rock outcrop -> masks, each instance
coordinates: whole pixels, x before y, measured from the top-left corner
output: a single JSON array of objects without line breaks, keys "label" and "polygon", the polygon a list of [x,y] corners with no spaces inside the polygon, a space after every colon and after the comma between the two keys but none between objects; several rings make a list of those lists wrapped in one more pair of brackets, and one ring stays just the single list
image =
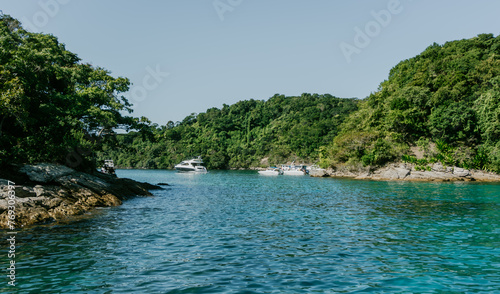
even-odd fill
[{"label": "rock outcrop", "polygon": [[391,164],[375,170],[350,171],[334,170],[318,170],[310,173],[312,177],[329,177],[350,178],[376,180],[393,180],[416,181],[469,181],[492,182],[500,182],[500,175],[483,171],[469,170],[457,167],[448,167],[444,166],[439,163],[437,163],[424,170],[417,170],[415,166],[410,164]]},{"label": "rock outcrop", "polygon": [[[152,195],[148,190],[161,189],[157,186],[145,183],[140,183],[132,180],[99,173],[90,174],[79,172],[65,166],[52,164],[40,164],[36,165],[15,166],[0,172],[0,228],[8,229],[9,210],[14,210],[15,220],[15,227],[19,228],[25,226],[61,220],[70,216],[82,214],[96,207],[117,206],[121,204],[123,200],[136,196],[148,196]],[[13,202],[9,203],[8,192],[9,186],[14,188],[15,200],[14,209],[10,207]]]}]

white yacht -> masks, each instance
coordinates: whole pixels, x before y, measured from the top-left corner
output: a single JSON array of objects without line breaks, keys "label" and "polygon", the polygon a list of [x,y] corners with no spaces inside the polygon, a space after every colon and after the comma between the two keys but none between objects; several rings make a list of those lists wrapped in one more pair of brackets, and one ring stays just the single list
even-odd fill
[{"label": "white yacht", "polygon": [[283,175],[283,170],[279,169],[281,168],[274,167],[270,167],[263,171],[259,171],[257,172],[261,175],[268,176],[274,176]]},{"label": "white yacht", "polygon": [[203,161],[200,155],[198,157],[188,160],[183,161],[180,163],[174,166],[175,169],[180,172],[207,172],[207,170],[205,166],[203,166]]}]

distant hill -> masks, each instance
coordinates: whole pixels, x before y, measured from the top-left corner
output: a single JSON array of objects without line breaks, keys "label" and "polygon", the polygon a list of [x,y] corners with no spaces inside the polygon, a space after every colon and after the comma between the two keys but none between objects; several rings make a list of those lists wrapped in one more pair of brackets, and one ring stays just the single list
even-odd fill
[{"label": "distant hill", "polygon": [[443,45],[433,44],[418,56],[401,62],[390,71],[388,79],[382,82],[377,92],[362,100],[337,98],[330,95],[303,94],[299,97],[285,97],[277,94],[266,101],[254,100],[242,101],[230,106],[226,105],[221,109],[212,108],[203,113],[190,115],[178,123],[169,122],[166,126],[152,126],[148,132],[132,133],[116,136],[115,145],[106,145],[100,158],[114,157],[120,167],[169,168],[187,157],[201,155],[206,161],[209,168],[243,168],[282,163],[291,160],[311,162],[319,161],[322,166],[337,169],[359,170],[383,165],[390,162],[404,161],[416,164],[417,168],[429,169],[431,164],[439,161],[446,165],[500,172],[500,37],[495,37],[491,34],[483,34],[471,39],[448,42]]},{"label": "distant hill", "polygon": [[[319,162],[324,167],[355,170],[372,168],[396,161],[411,162],[421,169],[429,169],[434,162],[471,169],[484,169],[500,173],[500,38],[486,33],[470,39],[431,45],[418,56],[401,62],[390,71],[388,79],[381,83],[378,91],[363,100],[339,98],[330,95],[307,94],[291,97],[276,94],[268,100],[248,100],[190,115],[181,122],[170,122],[163,126],[153,124],[146,118],[136,118],[121,114],[131,110],[128,100],[121,95],[129,90],[130,80],[121,77],[115,78],[106,70],[83,62],[52,35],[26,32],[17,20],[7,15],[0,16],[0,166],[23,163],[51,162],[65,164],[80,170],[94,170],[101,159],[112,158],[118,166],[140,168],[171,168],[183,159],[201,155],[209,168],[244,168],[277,164],[294,160],[298,162]],[[138,131],[115,135],[112,130],[119,128]]]},{"label": "distant hill", "polygon": [[116,136],[115,144],[107,144],[100,156],[113,158],[118,166],[140,168],[171,168],[182,160],[192,156],[201,155],[210,169],[230,168],[244,168],[282,163],[294,160],[298,162],[317,160],[319,147],[330,143],[339,131],[339,126],[357,107],[358,100],[337,98],[330,95],[306,94],[296,97],[287,97],[277,94],[266,101],[258,100],[245,100],[232,105],[224,105],[222,109],[214,108],[208,109],[205,113],[193,114],[176,123],[170,122],[165,126],[152,126],[148,134],[136,132]]},{"label": "distant hill", "polygon": [[[323,148],[321,157],[323,166],[346,167],[382,165],[387,162],[403,159],[414,163],[418,160],[422,167],[434,161],[441,161],[445,164],[500,172],[500,38],[489,34],[483,34],[471,39],[449,42],[443,45],[433,44],[418,56],[401,62],[390,71],[389,78],[380,84],[379,90],[360,103],[360,109],[351,115],[342,126],[342,131],[328,147]],[[423,154],[416,158],[409,147],[418,146]]]}]

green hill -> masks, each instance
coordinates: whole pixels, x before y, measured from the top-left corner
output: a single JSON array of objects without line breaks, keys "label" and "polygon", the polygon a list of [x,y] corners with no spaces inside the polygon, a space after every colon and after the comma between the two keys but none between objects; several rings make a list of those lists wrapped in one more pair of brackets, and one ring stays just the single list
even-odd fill
[{"label": "green hill", "polygon": [[118,166],[142,168],[171,168],[182,160],[192,156],[201,155],[209,168],[246,168],[259,165],[276,164],[291,160],[302,161],[311,161],[318,158],[318,150],[322,146],[330,143],[339,131],[339,126],[349,114],[356,110],[358,100],[337,98],[330,95],[303,94],[299,97],[286,97],[282,95],[275,95],[266,101],[256,100],[241,101],[230,106],[224,105],[222,109],[212,108],[203,113],[190,115],[181,122],[176,123],[170,122],[165,126],[152,126],[147,134],[135,132],[116,136],[115,144],[107,144],[101,154],[101,159],[108,157],[114,158]]},{"label": "green hill", "polygon": [[[351,168],[362,165],[381,165],[387,162],[402,159],[424,166],[438,160],[448,165],[455,165],[468,168],[485,169],[500,172],[500,38],[489,34],[483,34],[471,39],[449,42],[443,45],[433,44],[418,56],[401,62],[391,70],[388,79],[380,84],[379,90],[360,103],[358,112],[352,114],[342,126],[342,131],[331,144],[322,150],[322,164],[326,166]],[[418,162],[409,149],[412,146],[419,146],[424,155]]]},{"label": "green hill", "polygon": [[104,131],[120,127],[129,128],[141,128],[138,119],[122,115],[124,111],[131,111],[129,101],[119,94],[128,91],[130,82],[125,78],[113,78],[107,70],[81,62],[77,55],[69,51],[52,35],[29,32],[23,29],[19,21],[1,13],[0,18],[0,166],[16,163],[55,162],[69,165],[74,168],[91,170],[95,167],[91,150],[99,148],[96,143]]},{"label": "green hill", "polygon": [[[123,115],[131,106],[122,94],[129,90],[129,79],[112,77],[107,70],[84,63],[53,36],[25,31],[18,21],[7,15],[0,15],[0,166],[16,163],[55,162],[90,170],[96,167],[96,160],[112,157],[118,166],[141,168],[170,168],[185,158],[202,155],[209,168],[244,168],[282,163],[291,160],[320,163],[323,167],[363,169],[401,160],[417,164],[417,168],[428,169],[430,164],[439,161],[444,164],[500,172],[500,38],[486,33],[470,39],[450,42],[443,45],[433,44],[418,56],[401,62],[391,70],[388,79],[380,84],[379,90],[363,100],[337,98],[330,95],[306,94],[295,97],[276,95],[267,100],[248,100],[190,115],[181,122],[170,122],[164,126],[153,125],[145,118],[140,119]],[[141,131],[113,135],[113,130],[118,128]]]},{"label": "green hill", "polygon": [[363,100],[341,99],[329,95],[305,94],[299,97],[274,96],[267,101],[242,101],[230,106],[225,105],[222,109],[212,108],[203,113],[186,117],[182,122],[161,127],[153,127],[149,137],[136,133],[118,136],[117,141],[128,148],[117,151],[107,148],[105,155],[118,159],[118,164],[122,166],[153,168],[171,168],[174,164],[187,157],[201,154],[207,161],[209,168],[242,168],[283,162],[293,160],[314,162],[319,159],[323,167],[355,169],[380,166],[387,163],[401,160],[417,164],[419,168],[426,169],[432,163],[439,161],[446,165],[455,165],[460,167],[500,171],[500,38],[485,34],[471,39],[449,42],[443,45],[433,44],[418,56],[401,62],[391,70],[388,79],[380,84],[379,90]]},{"label": "green hill", "polygon": [[[153,168],[170,168],[176,163],[189,156],[202,155],[206,160],[209,168],[242,168],[280,163],[292,160],[312,162],[319,160],[323,167],[342,168],[356,170],[379,166],[401,160],[417,164],[417,168],[428,169],[430,164],[440,161],[445,165],[452,165],[473,169],[484,169],[500,172],[500,37],[484,34],[471,39],[449,42],[443,45],[433,44],[418,56],[401,62],[390,71],[389,78],[381,83],[378,91],[363,100],[336,98],[330,95],[304,94],[299,97],[287,97],[276,95],[266,101],[242,101],[230,106],[226,105],[221,109],[211,108],[204,113],[188,115],[182,122],[151,127],[148,137],[143,132],[117,136],[115,146],[108,145],[100,156],[116,158],[119,166]],[[121,149],[116,146],[127,146]]]}]

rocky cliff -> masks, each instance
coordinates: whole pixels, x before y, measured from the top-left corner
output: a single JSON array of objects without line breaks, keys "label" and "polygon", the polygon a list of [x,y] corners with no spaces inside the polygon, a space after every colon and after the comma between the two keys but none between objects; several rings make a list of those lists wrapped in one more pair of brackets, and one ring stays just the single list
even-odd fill
[{"label": "rocky cliff", "polygon": [[0,228],[9,229],[9,220],[14,221],[16,228],[31,225],[61,220],[70,216],[82,214],[96,207],[117,206],[121,204],[123,200],[136,196],[151,196],[149,190],[162,189],[158,186],[137,182],[130,179],[121,178],[96,172],[92,174],[79,172],[65,166],[52,164],[40,164],[36,165],[12,166],[0,171]]}]

